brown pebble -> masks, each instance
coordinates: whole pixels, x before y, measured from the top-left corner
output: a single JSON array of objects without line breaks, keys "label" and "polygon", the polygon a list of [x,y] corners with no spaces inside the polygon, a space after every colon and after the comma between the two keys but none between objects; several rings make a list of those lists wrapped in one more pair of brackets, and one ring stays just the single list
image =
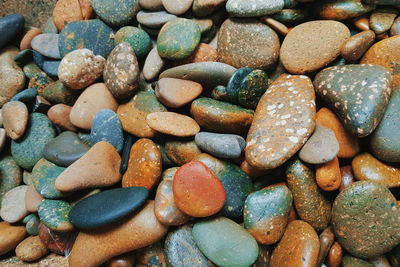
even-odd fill
[{"label": "brown pebble", "polygon": [[155,94],[158,100],[163,104],[168,107],[174,108],[178,108],[188,104],[195,99],[202,93],[203,89],[201,84],[193,81],[171,78],[163,78],[159,80],[155,89]]},{"label": "brown pebble", "polygon": [[39,236],[30,236],[21,242],[16,248],[15,252],[17,257],[21,260],[27,262],[35,261],[45,256],[48,252],[47,248],[45,246],[40,239]]},{"label": "brown pebble", "polygon": [[44,198],[38,193],[32,183],[30,186],[29,184],[27,191],[25,195],[25,205],[28,212],[36,212],[38,211],[38,207],[40,203]]},{"label": "brown pebble", "polygon": [[343,254],[343,250],[340,244],[336,241],[335,241],[331,247],[328,254],[327,261],[327,265],[330,267],[338,267],[341,265],[342,261]]},{"label": "brown pebble", "polygon": [[135,251],[131,252],[125,253],[124,254],[114,257],[108,261],[107,262],[107,267],[131,267],[135,266],[136,259],[136,255]]},{"label": "brown pebble", "polygon": [[348,165],[350,166],[344,166],[340,168],[341,176],[341,184],[339,188],[340,192],[341,191],[352,184],[355,181],[353,172],[352,167],[352,166]]},{"label": "brown pebble", "polygon": [[280,22],[272,18],[268,17],[264,17],[260,19],[262,20],[261,21],[283,36],[285,36],[288,34],[289,30],[287,26]]},{"label": "brown pebble", "polygon": [[3,255],[14,249],[21,241],[25,238],[26,234],[25,226],[14,226],[7,222],[3,221],[4,222],[0,222],[0,255]]},{"label": "brown pebble", "polygon": [[319,252],[317,266],[320,266],[324,263],[327,256],[334,241],[335,237],[335,236],[330,226],[321,233],[319,237],[320,243],[320,250]]},{"label": "brown pebble", "polygon": [[332,191],[336,190],[340,187],[342,178],[341,175],[339,165],[339,161],[337,157],[334,158],[334,159],[324,164],[318,166],[316,170],[316,180],[318,185],[322,190],[327,191]]},{"label": "brown pebble", "polygon": [[342,57],[348,61],[353,62],[359,60],[375,41],[375,34],[373,31],[369,30],[367,31],[363,31],[359,33],[354,35],[347,40],[342,47],[340,52],[341,52]]},{"label": "brown pebble", "polygon": [[147,122],[150,127],[154,130],[165,134],[182,137],[187,137],[196,135],[200,131],[200,127],[195,120],[188,116],[177,113],[171,112],[154,112],[147,115]]},{"label": "brown pebble", "polygon": [[22,39],[20,43],[20,50],[31,49],[31,42],[34,37],[42,33],[41,29],[34,27],[32,27],[32,28],[28,30]]},{"label": "brown pebble", "polygon": [[1,112],[2,112],[3,126],[7,134],[11,139],[15,140],[20,138],[25,132],[28,122],[28,116],[29,114],[27,106],[23,102],[17,101],[12,101],[3,105]]},{"label": "brown pebble", "polygon": [[364,16],[362,17],[360,17],[353,20],[353,25],[359,29],[363,31],[367,31],[370,30],[369,23],[369,19]]},{"label": "brown pebble", "polygon": [[54,124],[60,127],[61,129],[70,131],[77,132],[78,129],[71,123],[70,118],[70,113],[72,109],[72,107],[64,104],[56,104],[49,109],[47,113],[49,120]]},{"label": "brown pebble", "polygon": [[94,16],[94,12],[92,8],[90,0],[58,0],[53,10],[53,20],[58,30],[62,30],[64,27],[64,25],[72,21],[87,20]]}]

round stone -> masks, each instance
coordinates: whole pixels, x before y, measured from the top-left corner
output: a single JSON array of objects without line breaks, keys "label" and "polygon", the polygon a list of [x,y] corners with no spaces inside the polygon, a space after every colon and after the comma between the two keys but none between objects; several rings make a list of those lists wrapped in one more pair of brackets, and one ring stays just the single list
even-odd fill
[{"label": "round stone", "polygon": [[11,101],[2,106],[1,114],[3,121],[3,126],[7,134],[11,139],[15,140],[20,138],[24,134],[28,124],[28,118],[29,114],[27,106],[23,102],[17,101]]},{"label": "round stone", "polygon": [[369,12],[375,8],[375,4],[367,4],[368,0],[339,0],[337,1],[324,1],[320,2],[315,6],[313,11],[317,16],[327,20],[345,20],[353,18],[358,17]]},{"label": "round stone", "polygon": [[59,48],[58,42],[59,42],[59,34],[45,33],[43,34],[38,35],[32,39],[31,43],[32,49],[47,57],[49,57],[55,59],[59,59],[61,58]]},{"label": "round stone", "polygon": [[161,28],[164,24],[173,19],[177,17],[176,16],[165,11],[159,11],[151,12],[143,10],[142,10],[137,14],[136,18],[139,23],[147,27],[156,29]]},{"label": "round stone", "polygon": [[124,141],[124,134],[122,128],[121,123],[116,113],[109,109],[103,109],[98,112],[93,120],[90,136],[91,143],[93,144],[97,143],[101,141],[105,141],[113,145],[119,153],[122,150]]},{"label": "round stone", "polygon": [[183,14],[191,8],[193,1],[194,0],[161,0],[162,3],[165,9],[170,13],[176,15],[181,15]]},{"label": "round stone", "polygon": [[60,200],[52,200],[44,199],[39,205],[38,210],[38,214],[40,218],[41,222],[51,229],[55,231],[62,232],[67,232],[73,230],[73,226],[68,219],[68,215],[72,207],[67,202]]},{"label": "round stone", "polygon": [[148,54],[144,63],[142,72],[144,77],[147,81],[151,81],[157,78],[160,73],[164,67],[166,62],[166,61],[159,56],[158,52],[156,47],[154,47]]},{"label": "round stone", "polygon": [[242,137],[238,135],[226,134],[220,134],[208,132],[201,132],[195,135],[195,141],[197,145],[198,145],[200,149],[217,157],[222,158],[239,158],[246,145],[245,141]]},{"label": "round stone", "polygon": [[34,261],[39,259],[46,255],[48,252],[47,248],[43,244],[38,236],[30,236],[24,240],[17,246],[15,251],[17,258],[23,261],[28,262]]},{"label": "round stone", "polygon": [[0,18],[0,49],[4,47],[10,42],[22,31],[24,27],[25,21],[24,17],[20,14],[10,14]]},{"label": "round stone", "polygon": [[70,113],[72,109],[72,107],[64,104],[57,104],[53,106],[48,110],[47,115],[50,121],[55,125],[61,128],[61,129],[76,132],[77,128],[71,123],[70,118]]},{"label": "round stone", "polygon": [[154,130],[165,134],[182,137],[194,136],[200,131],[200,127],[195,120],[188,116],[173,112],[155,112],[147,115],[147,119],[146,120],[149,126]]},{"label": "round stone", "polygon": [[179,141],[167,141],[165,144],[165,150],[166,154],[171,161],[175,164],[179,166],[180,166],[191,161],[196,157],[202,153],[201,151],[194,141],[191,141],[181,140]]},{"label": "round stone", "polygon": [[3,197],[7,192],[16,187],[21,183],[22,179],[22,172],[16,161],[10,156],[6,155],[2,155],[0,159],[0,171],[1,175],[0,194],[0,204]]},{"label": "round stone", "polygon": [[115,40],[116,44],[120,44],[123,42],[125,42],[129,44],[135,53],[135,54],[139,59],[145,57],[151,49],[152,48],[152,44],[150,36],[143,30],[136,27],[128,26],[127,26],[118,30],[115,35]]},{"label": "round stone", "polygon": [[155,90],[155,94],[158,100],[166,106],[173,108],[178,108],[186,105],[191,102],[195,99],[201,94],[203,90],[202,85],[196,82],[186,80],[171,78],[161,78],[157,83]]},{"label": "round stone", "polygon": [[54,22],[53,28],[56,27],[55,31],[63,29],[65,25],[69,23],[74,21],[87,20],[94,16],[92,5],[90,0],[78,0],[80,1],[72,0],[60,0],[57,1],[53,10],[53,16],[50,22]]},{"label": "round stone", "polygon": [[119,26],[129,24],[133,20],[140,8],[139,5],[139,0],[118,0],[114,1],[102,0],[94,0],[90,2],[95,12],[103,21],[112,26]]},{"label": "round stone", "polygon": [[3,220],[10,223],[15,223],[23,219],[28,213],[25,206],[25,196],[28,186],[22,185],[12,189],[5,194],[2,199],[1,206],[0,215]]},{"label": "round stone", "polygon": [[8,222],[4,221],[0,222],[0,255],[3,255],[11,251],[25,238],[26,234],[25,227],[23,226],[15,226],[8,223]]}]

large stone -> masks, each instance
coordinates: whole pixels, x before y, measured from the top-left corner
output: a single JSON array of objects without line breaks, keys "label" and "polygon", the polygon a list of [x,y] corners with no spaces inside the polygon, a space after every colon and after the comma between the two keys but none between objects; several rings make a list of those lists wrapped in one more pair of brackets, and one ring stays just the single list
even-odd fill
[{"label": "large stone", "polygon": [[237,0],[228,0],[226,6],[227,12],[236,17],[255,17],[273,14],[283,9],[284,5],[284,0],[268,0],[270,1],[258,0],[245,1]]}]

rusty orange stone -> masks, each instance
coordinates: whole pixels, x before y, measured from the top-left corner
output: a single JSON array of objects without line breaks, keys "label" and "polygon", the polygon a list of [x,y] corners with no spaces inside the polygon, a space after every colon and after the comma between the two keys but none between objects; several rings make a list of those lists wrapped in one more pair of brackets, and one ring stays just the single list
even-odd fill
[{"label": "rusty orange stone", "polygon": [[334,158],[334,159],[328,162],[317,167],[316,172],[316,180],[318,185],[322,190],[327,191],[332,191],[336,190],[340,187],[342,178],[340,172],[339,161],[337,157]]},{"label": "rusty orange stone", "polygon": [[47,114],[50,121],[54,124],[65,130],[76,132],[78,129],[71,123],[70,118],[70,114],[72,107],[64,104],[56,104],[49,109]]},{"label": "rusty orange stone", "polygon": [[257,178],[269,173],[271,171],[267,170],[261,170],[256,168],[252,166],[245,160],[243,160],[243,161],[240,165],[240,167],[244,173],[245,172],[252,180],[258,179]]},{"label": "rusty orange stone", "polygon": [[72,21],[87,20],[94,16],[94,12],[92,8],[90,0],[59,0],[55,6],[53,12],[53,20],[58,30],[62,30],[64,27],[64,25]]},{"label": "rusty orange stone", "polygon": [[369,19],[365,17],[360,17],[358,18],[353,21],[353,25],[359,29],[363,31],[365,31],[370,30],[369,23]]},{"label": "rusty orange stone", "polygon": [[153,186],[157,184],[160,179],[162,171],[162,161],[161,154],[156,145],[152,140],[146,138],[142,138],[137,141],[131,148],[127,171],[124,173],[122,180],[122,186],[125,187],[141,186],[145,187],[150,190]]},{"label": "rusty orange stone", "polygon": [[180,210],[189,215],[195,217],[206,217],[215,214],[222,209],[226,199],[226,195],[225,190],[222,184],[210,169],[203,163],[199,161],[192,161],[180,167],[175,174],[173,182],[173,193],[176,205]]},{"label": "rusty orange stone", "polygon": [[341,266],[343,254],[343,250],[340,244],[336,241],[335,241],[331,247],[329,251],[327,259],[327,263],[329,267],[337,267]]},{"label": "rusty orange stone", "polygon": [[28,30],[22,39],[20,43],[20,50],[31,49],[31,42],[34,37],[42,33],[41,29],[34,27],[32,27],[32,28]]}]

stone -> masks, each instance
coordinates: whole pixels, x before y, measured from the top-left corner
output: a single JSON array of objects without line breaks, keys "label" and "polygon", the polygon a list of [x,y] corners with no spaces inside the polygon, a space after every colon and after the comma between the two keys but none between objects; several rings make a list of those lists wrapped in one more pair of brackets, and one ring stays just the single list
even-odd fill
[{"label": "stone", "polygon": [[47,33],[43,33],[38,35],[32,39],[31,43],[32,49],[38,52],[44,56],[55,59],[59,59],[61,58],[58,44],[59,36],[58,34]]},{"label": "stone", "polygon": [[111,267],[131,267],[135,265],[136,258],[136,254],[135,251],[130,252],[120,255],[116,256],[107,261],[106,266]]},{"label": "stone", "polygon": [[297,74],[303,74],[315,71],[327,65],[333,61],[339,56],[341,47],[347,40],[350,36],[350,32],[346,25],[338,21],[324,20],[317,20],[300,24],[288,33],[282,44],[280,52],[280,59],[283,65],[290,73]]},{"label": "stone", "polygon": [[359,60],[371,46],[374,43],[375,39],[375,33],[370,30],[366,30],[368,31],[363,31],[350,37],[343,45],[341,48],[340,53],[342,57],[346,60],[350,62],[355,62]]},{"label": "stone", "polygon": [[73,206],[69,214],[69,221],[76,227],[82,229],[91,229],[105,226],[117,222],[127,216],[134,213],[137,209],[138,211],[146,201],[148,196],[148,190],[143,187],[130,187],[126,188],[119,188],[103,191],[83,199]]},{"label": "stone", "polygon": [[146,120],[149,127],[158,132],[170,135],[182,137],[187,137],[196,135],[200,131],[200,127],[195,120],[188,116],[173,112],[155,112],[148,114]]},{"label": "stone", "polygon": [[57,178],[65,169],[65,168],[56,165],[50,162],[43,158],[36,163],[36,164],[33,168],[31,176],[32,178],[32,183],[39,194],[48,199],[55,199],[62,198],[69,195],[59,191],[55,187],[55,182]]},{"label": "stone", "polygon": [[167,141],[165,144],[165,150],[166,154],[171,161],[175,164],[179,166],[189,162],[202,153],[201,151],[194,141],[176,140],[178,141]]},{"label": "stone", "polygon": [[254,167],[261,169],[272,169],[281,165],[294,155],[303,145],[311,135],[315,127],[315,94],[311,80],[305,76],[298,76],[283,74],[276,80],[271,85],[267,91],[260,100],[256,110],[253,122],[248,133],[245,153],[247,162]]},{"label": "stone", "polygon": [[369,12],[375,8],[375,4],[368,4],[363,0],[346,0],[332,1],[328,0],[326,1],[322,1],[317,4],[314,8],[314,13],[319,17],[326,20],[345,20],[353,18],[358,17]]},{"label": "stone", "polygon": [[52,162],[60,166],[67,167],[83,156],[91,148],[82,141],[81,141],[76,133],[68,131],[63,132],[46,145],[43,152],[43,157]]},{"label": "stone", "polygon": [[206,130],[211,131],[238,134],[242,134],[246,133],[252,123],[254,114],[252,110],[242,108],[236,105],[216,100],[210,98],[202,97],[193,101],[191,107],[191,113],[193,117],[200,126]]},{"label": "stone", "polygon": [[11,139],[15,140],[20,138],[25,132],[28,122],[28,118],[29,114],[27,106],[23,102],[17,101],[11,101],[4,104],[1,110],[3,122],[3,126],[7,134]]},{"label": "stone", "polygon": [[109,109],[102,109],[96,113],[96,115],[93,121],[90,135],[91,143],[93,144],[97,143],[101,141],[105,141],[113,145],[119,153],[122,150],[124,141],[124,135],[121,123],[116,113]]},{"label": "stone", "polygon": [[68,255],[77,235],[77,231],[61,232],[57,232],[52,230],[46,226],[42,222],[39,226],[39,231],[38,235],[43,244],[45,245],[48,250],[64,257],[67,252]]},{"label": "stone", "polygon": [[25,223],[26,221],[26,229],[27,233],[34,236],[38,235],[38,230],[40,222],[40,220],[37,215],[33,214],[29,214],[31,215],[26,216],[23,221]]},{"label": "stone", "polygon": [[173,0],[161,0],[162,3],[165,9],[170,13],[176,15],[181,15],[183,14],[191,8],[193,1],[194,0],[177,0],[179,1]]},{"label": "stone", "polygon": [[286,266],[300,266],[309,267],[316,266],[320,247],[318,236],[313,227],[304,221],[296,220],[291,222],[290,222],[281,240],[275,248],[272,254],[270,264],[271,267]]},{"label": "stone", "polygon": [[159,241],[149,246],[142,248],[138,249],[136,252],[137,265],[152,266],[167,266],[165,257],[164,250],[163,242]]},{"label": "stone", "polygon": [[136,57],[140,59],[146,56],[151,49],[152,48],[152,44],[150,36],[143,30],[136,27],[128,26],[122,28],[117,31],[114,38],[115,38],[116,44],[121,44],[119,43],[125,42],[129,44],[135,53]]},{"label": "stone", "polygon": [[84,231],[80,232],[71,251],[69,258],[69,265],[78,267],[91,266],[97,266],[115,256],[150,245],[162,239],[168,230],[168,227],[159,223],[154,215],[154,201],[148,201],[142,210],[118,224],[109,226],[101,231]]},{"label": "stone", "polygon": [[[41,34],[42,34],[42,30],[38,28],[34,27],[31,27],[24,35],[20,43],[20,50],[24,50],[31,49],[31,42],[33,38]],[[58,40],[57,41],[58,43]]]},{"label": "stone", "polygon": [[279,55],[280,43],[277,34],[268,26],[254,19],[242,19],[228,18],[221,26],[218,36],[218,50],[219,60],[224,63],[231,65],[237,68],[246,67],[262,69],[271,68],[277,61]]},{"label": "stone", "polygon": [[31,170],[34,165],[42,158],[43,151],[46,145],[54,138],[56,134],[54,129],[50,121],[45,114],[37,113],[31,113],[29,116],[29,120],[27,128],[25,133],[23,137],[17,140],[13,140],[11,143],[11,153],[14,159],[18,165],[27,170]]},{"label": "stone", "polygon": [[[218,53],[216,49],[210,45],[205,43],[200,43],[192,54],[192,55],[182,60],[176,61],[174,61],[172,65],[176,66],[193,63],[202,62],[217,62],[218,60]],[[201,41],[204,42],[203,38]]]},{"label": "stone", "polygon": [[238,90],[237,97],[237,101],[241,106],[252,109],[255,109],[260,99],[267,89],[268,87],[268,77],[266,73],[262,70],[253,70],[241,81]]},{"label": "stone", "polygon": [[25,227],[23,226],[14,226],[7,222],[3,221],[1,222],[0,223],[0,255],[3,255],[11,251],[25,238],[26,234]]},{"label": "stone", "polygon": [[54,105],[48,110],[47,115],[50,121],[55,125],[59,127],[64,130],[75,132],[78,130],[71,122],[70,119],[70,113],[72,109],[72,107],[64,104],[58,104]]},{"label": "stone", "polygon": [[400,55],[399,51],[400,43],[400,36],[398,35],[380,41],[376,43],[365,53],[360,62],[362,64],[372,64],[379,65],[384,67],[391,72],[392,78],[392,86],[394,87],[400,85],[400,72],[398,71],[399,67]]},{"label": "stone", "polygon": [[342,266],[345,267],[373,267],[376,266],[366,261],[349,255],[345,255],[342,260]]},{"label": "stone", "polygon": [[258,243],[270,245],[279,241],[282,237],[288,224],[289,214],[292,204],[292,194],[286,186],[276,186],[274,187],[254,192],[247,197],[244,207],[243,217],[244,221],[244,228],[256,239]]},{"label": "stone", "polygon": [[155,94],[158,100],[163,104],[168,107],[175,108],[179,108],[186,105],[190,103],[195,99],[202,93],[203,89],[202,85],[196,82],[185,80],[173,78],[161,78],[158,82],[155,88]]},{"label": "stone", "polygon": [[209,15],[211,14],[224,4],[225,4],[227,0],[194,0],[193,2],[192,9],[196,16],[200,17]]},{"label": "stone", "polygon": [[355,180],[355,179],[352,167],[351,165],[347,165],[340,168],[341,175],[342,181],[339,190],[341,191],[351,185]]},{"label": "stone", "polygon": [[29,102],[34,99],[35,99],[38,94],[37,89],[35,88],[28,88],[21,91],[15,95],[9,100],[12,101],[19,101],[25,103]]},{"label": "stone", "polygon": [[160,28],[166,23],[171,20],[176,18],[176,16],[165,11],[150,11],[143,10],[139,11],[136,17],[137,21],[141,24],[147,27],[156,29]]},{"label": "stone", "polygon": [[17,257],[21,260],[27,262],[35,261],[45,256],[48,252],[47,248],[43,244],[38,236],[30,236],[21,242],[16,248],[15,252]]},{"label": "stone", "polygon": [[58,30],[62,30],[66,24],[74,21],[87,20],[94,16],[92,5],[90,0],[58,0],[53,10],[53,20],[55,25]]},{"label": "stone", "polygon": [[339,161],[337,157],[334,158],[334,159],[321,165],[317,166],[316,171],[316,181],[319,187],[320,188],[325,191],[333,191],[339,189],[340,186],[342,181],[342,178],[339,165]]},{"label": "stone", "polygon": [[0,87],[0,107],[2,106],[21,90],[24,88],[25,82],[25,78],[24,73],[14,60],[14,59],[18,52],[18,49],[14,47],[7,47],[0,51],[0,82],[1,80]]},{"label": "stone", "polygon": [[286,36],[289,31],[289,28],[284,24],[272,18],[267,17],[263,17],[261,21],[270,27],[275,31],[281,35],[282,36]]},{"label": "stone", "polygon": [[67,54],[75,50],[85,48],[92,51],[94,55],[99,55],[105,58],[107,57],[114,47],[114,39],[112,38],[114,33],[112,29],[99,19],[95,19],[89,20],[74,21],[67,24],[65,26],[62,30],[59,35],[59,48],[61,56],[63,57]]},{"label": "stone", "polygon": [[195,217],[206,217],[215,214],[221,210],[225,202],[226,194],[223,185],[209,168],[203,163],[199,161],[192,161],[180,167],[175,174],[173,182],[173,193],[176,205],[180,210],[189,215]]},{"label": "stone", "polygon": [[227,267],[228,266],[250,266],[257,259],[259,250],[258,245],[254,238],[248,233],[238,224],[231,220],[223,217],[217,217],[217,218],[196,223],[193,228],[192,234],[196,244],[204,255],[213,262],[219,266]]},{"label": "stone", "polygon": [[2,151],[4,147],[7,140],[7,137],[6,132],[4,128],[0,128],[0,152]]},{"label": "stone", "polygon": [[392,36],[399,35],[400,33],[400,19],[398,16],[394,21],[392,26],[391,27],[389,32],[390,36]]},{"label": "stone", "polygon": [[110,2],[106,0],[95,0],[90,2],[91,3],[96,14],[106,23],[112,26],[120,26],[128,24],[133,20],[140,8],[138,0],[119,0]]},{"label": "stone", "polygon": [[71,209],[69,203],[62,200],[53,200],[45,199],[40,202],[38,209],[38,214],[42,223],[44,224],[52,230],[60,232],[68,232],[74,229],[68,218],[68,215]]},{"label": "stone", "polygon": [[387,8],[379,8],[381,9],[377,9],[372,12],[370,17],[369,22],[371,29],[372,30],[377,34],[379,34],[387,32],[391,27],[399,12],[395,9]]},{"label": "stone", "polygon": [[3,220],[10,223],[14,223],[18,222],[24,218],[28,213],[25,206],[25,196],[28,186],[22,185],[14,188],[9,191],[4,195],[2,199],[1,206],[0,215]]},{"label": "stone", "polygon": [[31,88],[36,88],[38,92],[39,95],[41,95],[45,88],[52,83],[53,83],[53,81],[45,72],[41,71],[33,75],[29,82],[28,87]]},{"label": "stone", "polygon": [[333,244],[335,237],[335,236],[331,227],[329,227],[324,230],[323,230],[319,236],[319,238],[320,248],[318,257],[317,266],[319,266],[324,263],[327,256],[331,247]]},{"label": "stone", "polygon": [[299,24],[304,22],[309,19],[309,12],[303,9],[299,9],[289,8],[285,6],[285,8],[278,12],[270,16],[272,18],[282,23],[287,24]]},{"label": "stone", "polygon": [[287,184],[293,196],[294,205],[298,215],[302,220],[308,223],[318,231],[325,229],[329,224],[331,217],[331,203],[318,187],[315,178],[314,172],[298,159],[296,159],[289,163],[286,172],[286,176]]},{"label": "stone", "polygon": [[241,154],[246,145],[246,141],[242,137],[238,135],[226,134],[220,134],[208,132],[201,132],[195,135],[195,141],[197,145],[200,149],[217,157],[222,158],[238,158]]},{"label": "stone", "polygon": [[390,85],[391,81],[390,73],[381,66],[361,64],[363,65],[352,65],[338,66],[327,68],[317,74],[314,80],[314,85],[317,93],[332,109],[336,113],[347,130],[352,134],[359,137],[365,137],[372,133],[375,129],[383,116],[391,94],[391,89]]},{"label": "stone", "polygon": [[157,184],[161,177],[162,169],[162,161],[161,154],[154,142],[146,138],[142,138],[137,141],[131,148],[130,153],[128,167],[122,178],[122,187],[142,186],[150,190],[152,188]]},{"label": "stone", "polygon": [[86,87],[92,84],[102,75],[103,71],[106,61],[102,56],[98,55],[97,56],[91,51],[85,48],[86,49],[78,49],[71,52],[65,55],[61,61],[58,70],[58,76],[61,82],[66,86],[72,89],[81,89]]},{"label": "stone", "polygon": [[161,0],[139,0],[139,2],[140,6],[144,9],[153,10],[159,10],[163,9],[163,5]]},{"label": "stone", "polygon": [[25,21],[24,17],[20,14],[10,14],[0,18],[0,49],[4,47],[9,43],[22,31],[24,27]]},{"label": "stone", "polygon": [[339,242],[335,241],[331,247],[327,258],[327,263],[329,267],[340,267],[342,262],[343,250]]},{"label": "stone", "polygon": [[53,77],[58,77],[58,69],[61,62],[60,60],[47,60],[43,62],[43,66],[42,67],[44,72],[50,76]]},{"label": "stone", "polygon": [[226,9],[229,14],[235,17],[256,17],[273,14],[278,12],[283,9],[284,5],[284,1],[282,0],[265,1],[261,0],[244,1],[236,0],[228,0],[226,5]]},{"label": "stone", "polygon": [[144,77],[147,81],[151,81],[157,78],[160,73],[164,67],[166,62],[166,61],[159,56],[158,52],[156,47],[154,47],[148,54],[145,61],[142,72]]},{"label": "stone", "polygon": [[65,192],[74,191],[87,188],[107,187],[119,182],[121,177],[119,171],[121,161],[121,157],[113,146],[106,142],[102,141],[92,146],[89,151],[71,165],[57,177],[55,185],[58,190]]},{"label": "stone", "polygon": [[157,49],[160,57],[171,60],[178,60],[183,59],[191,55],[197,47],[200,41],[201,33],[198,24],[191,20],[187,19],[180,18],[176,18],[166,23],[161,29],[157,39]]},{"label": "stone", "polygon": [[59,80],[56,81],[46,86],[43,90],[42,95],[45,99],[54,104],[60,104],[73,105],[81,92],[79,90],[75,90],[68,88]]},{"label": "stone", "polygon": [[74,104],[70,113],[70,119],[71,123],[77,127],[84,129],[91,129],[94,118],[97,112],[103,109],[108,109],[116,111],[118,107],[118,103],[104,83],[96,83],[85,89],[83,93],[79,97]]},{"label": "stone", "polygon": [[32,184],[28,186],[25,196],[25,206],[28,212],[37,212],[38,207],[40,203],[43,199],[42,195],[37,192],[34,185]]},{"label": "stone", "polygon": [[107,59],[104,70],[103,74],[103,78],[106,85],[115,98],[122,99],[131,96],[135,91],[138,86],[139,76],[140,72],[138,62],[134,51],[128,43],[124,42],[117,45],[112,51]]},{"label": "stone", "polygon": [[334,159],[337,155],[339,151],[339,144],[336,138],[334,131],[317,123],[315,130],[312,135],[307,141],[301,149],[299,154],[299,158],[303,161],[312,164],[321,164],[326,163]]},{"label": "stone", "polygon": [[[7,192],[21,184],[22,180],[22,172],[20,168],[17,164],[17,163],[11,156],[3,154],[0,158],[0,204],[3,197]],[[0,206],[1,208],[1,203]]]}]

